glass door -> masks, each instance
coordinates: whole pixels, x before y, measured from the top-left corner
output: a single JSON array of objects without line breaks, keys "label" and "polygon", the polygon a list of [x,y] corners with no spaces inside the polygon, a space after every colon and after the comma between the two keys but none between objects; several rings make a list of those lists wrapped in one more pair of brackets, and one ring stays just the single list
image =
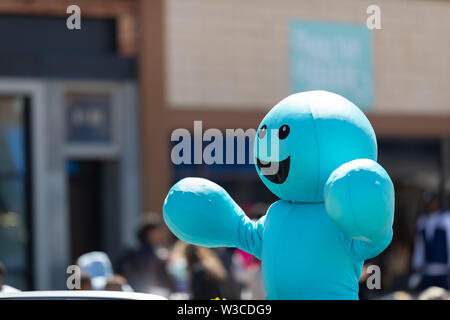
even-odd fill
[{"label": "glass door", "polygon": [[3,283],[22,290],[30,289],[31,280],[30,253],[30,189],[29,132],[29,116],[28,98],[20,96],[0,96],[0,260],[6,267],[7,271],[3,278]]}]

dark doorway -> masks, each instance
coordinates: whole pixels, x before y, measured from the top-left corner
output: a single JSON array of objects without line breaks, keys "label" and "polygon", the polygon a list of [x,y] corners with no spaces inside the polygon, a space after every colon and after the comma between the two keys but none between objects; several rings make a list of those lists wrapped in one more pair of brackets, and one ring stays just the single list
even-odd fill
[{"label": "dark doorway", "polygon": [[102,250],[102,233],[101,222],[103,208],[102,208],[101,175],[101,163],[94,161],[68,161],[69,204],[70,220],[71,242],[71,253],[73,263],[81,254],[92,251]]},{"label": "dark doorway", "polygon": [[73,263],[82,254],[93,251],[105,251],[113,260],[116,255],[120,244],[118,243],[119,235],[119,205],[120,205],[118,193],[118,163],[113,161],[89,160],[69,160],[67,164],[69,207],[70,222],[71,258]]}]

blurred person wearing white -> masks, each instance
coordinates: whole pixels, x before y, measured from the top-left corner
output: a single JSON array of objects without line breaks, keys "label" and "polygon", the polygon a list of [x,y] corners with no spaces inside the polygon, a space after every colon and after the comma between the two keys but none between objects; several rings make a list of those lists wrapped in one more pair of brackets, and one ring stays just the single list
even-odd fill
[{"label": "blurred person wearing white", "polygon": [[421,277],[418,289],[422,290],[434,286],[440,287],[449,290],[450,260],[450,212],[442,209],[438,196],[434,196],[428,201],[426,209],[427,213],[418,218],[416,230],[415,245],[412,261],[412,267],[415,272],[415,277]]},{"label": "blurred person wearing white", "polygon": [[93,289],[96,290],[102,290],[105,286],[109,278],[113,276],[112,264],[107,254],[103,252],[97,251],[93,251],[82,255],[78,258],[76,264],[80,267],[82,272],[90,276]]},{"label": "blurred person wearing white", "polygon": [[[99,251],[94,251],[81,255],[77,260],[77,264],[85,276],[90,276],[91,289],[88,285],[85,289],[104,290],[108,283],[111,279],[118,280],[118,278],[114,275],[111,261],[106,253]],[[132,292],[134,291],[130,285],[123,278],[123,284],[120,291],[125,291]]]}]

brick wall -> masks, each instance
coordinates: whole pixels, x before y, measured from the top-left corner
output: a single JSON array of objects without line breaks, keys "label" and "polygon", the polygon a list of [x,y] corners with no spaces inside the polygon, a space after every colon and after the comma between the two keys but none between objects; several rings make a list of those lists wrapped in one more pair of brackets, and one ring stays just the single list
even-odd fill
[{"label": "brick wall", "polygon": [[290,19],[308,19],[339,22],[366,23],[366,9],[371,3],[380,6],[382,30],[374,30],[375,113],[419,113],[450,114],[450,91],[449,87],[450,67],[448,60],[450,56],[450,2],[427,0],[379,0],[375,1],[353,0],[317,0],[313,1],[301,0],[225,0],[166,0],[166,75],[167,97],[169,105],[178,108],[263,109],[271,106],[289,94],[288,32],[287,23]]}]

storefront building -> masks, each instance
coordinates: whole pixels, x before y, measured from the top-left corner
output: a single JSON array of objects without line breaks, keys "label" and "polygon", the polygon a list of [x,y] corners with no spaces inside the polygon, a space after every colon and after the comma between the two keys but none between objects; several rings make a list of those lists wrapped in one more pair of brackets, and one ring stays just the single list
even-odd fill
[{"label": "storefront building", "polygon": [[[269,203],[275,199],[262,185],[253,167],[216,165],[177,166],[170,162],[171,134],[177,128],[185,128],[193,132],[194,121],[201,120],[203,129],[214,128],[222,130],[256,128],[268,110],[287,95],[303,90],[326,89],[343,94],[363,109],[374,127],[379,143],[379,161],[388,171],[395,183],[396,193],[395,241],[381,259],[388,260],[396,256],[395,267],[381,266],[385,270],[392,269],[391,275],[383,278],[389,281],[397,274],[407,274],[417,216],[422,212],[425,191],[439,193],[448,204],[450,156],[450,91],[448,86],[450,46],[448,39],[450,4],[442,1],[403,1],[381,0],[376,3],[380,10],[381,29],[369,30],[366,25],[370,1],[239,1],[168,0],[164,1],[141,2],[140,16],[145,17],[160,12],[164,19],[144,19],[140,29],[141,83],[142,120],[147,124],[142,136],[143,182],[145,192],[144,206],[159,211],[168,189],[179,178],[192,175],[206,177],[224,186],[243,208],[251,207],[260,202]],[[153,153],[165,149],[166,153]]]},{"label": "storefront building", "polygon": [[[256,129],[262,118],[273,105],[291,93],[314,89],[327,89],[343,94],[362,108],[373,125],[379,141],[379,160],[393,178],[397,190],[396,226],[404,238],[409,239],[422,204],[423,191],[439,192],[448,198],[449,179],[450,93],[448,86],[450,46],[448,39],[450,4],[443,1],[419,1],[381,0],[376,3],[381,11],[381,29],[369,30],[366,25],[370,1],[300,1],[108,0],[78,0],[82,16],[82,31],[65,30],[66,9],[71,1],[38,0],[34,1],[15,0],[0,3],[1,40],[0,61],[1,152],[8,155],[0,157],[0,228],[19,222],[25,232],[0,233],[11,238],[3,252],[14,252],[8,263],[18,284],[41,289],[64,286],[65,268],[81,252],[96,248],[105,250],[113,256],[120,245],[132,242],[135,223],[139,214],[146,211],[160,212],[167,191],[176,180],[187,175],[203,176],[224,185],[242,206],[276,200],[263,186],[252,165],[216,165],[176,166],[171,162],[172,132],[180,127],[193,131],[194,120],[201,120],[203,129]],[[50,34],[46,40],[39,35],[20,31],[27,23]],[[71,238],[77,234],[92,235],[88,240]],[[98,203],[85,209],[82,203]],[[14,39],[8,30],[16,30]]]},{"label": "storefront building", "polygon": [[68,4],[63,1],[11,1],[0,4],[0,154],[0,258],[8,269],[5,282],[20,289],[64,289],[67,277],[66,268],[85,252],[102,250],[114,257],[124,244],[131,243],[134,237],[133,230],[140,211],[138,135],[138,101],[136,71],[136,59],[126,52],[127,17],[135,8],[130,2],[86,1],[82,4],[82,30],[69,30],[66,25]]}]

